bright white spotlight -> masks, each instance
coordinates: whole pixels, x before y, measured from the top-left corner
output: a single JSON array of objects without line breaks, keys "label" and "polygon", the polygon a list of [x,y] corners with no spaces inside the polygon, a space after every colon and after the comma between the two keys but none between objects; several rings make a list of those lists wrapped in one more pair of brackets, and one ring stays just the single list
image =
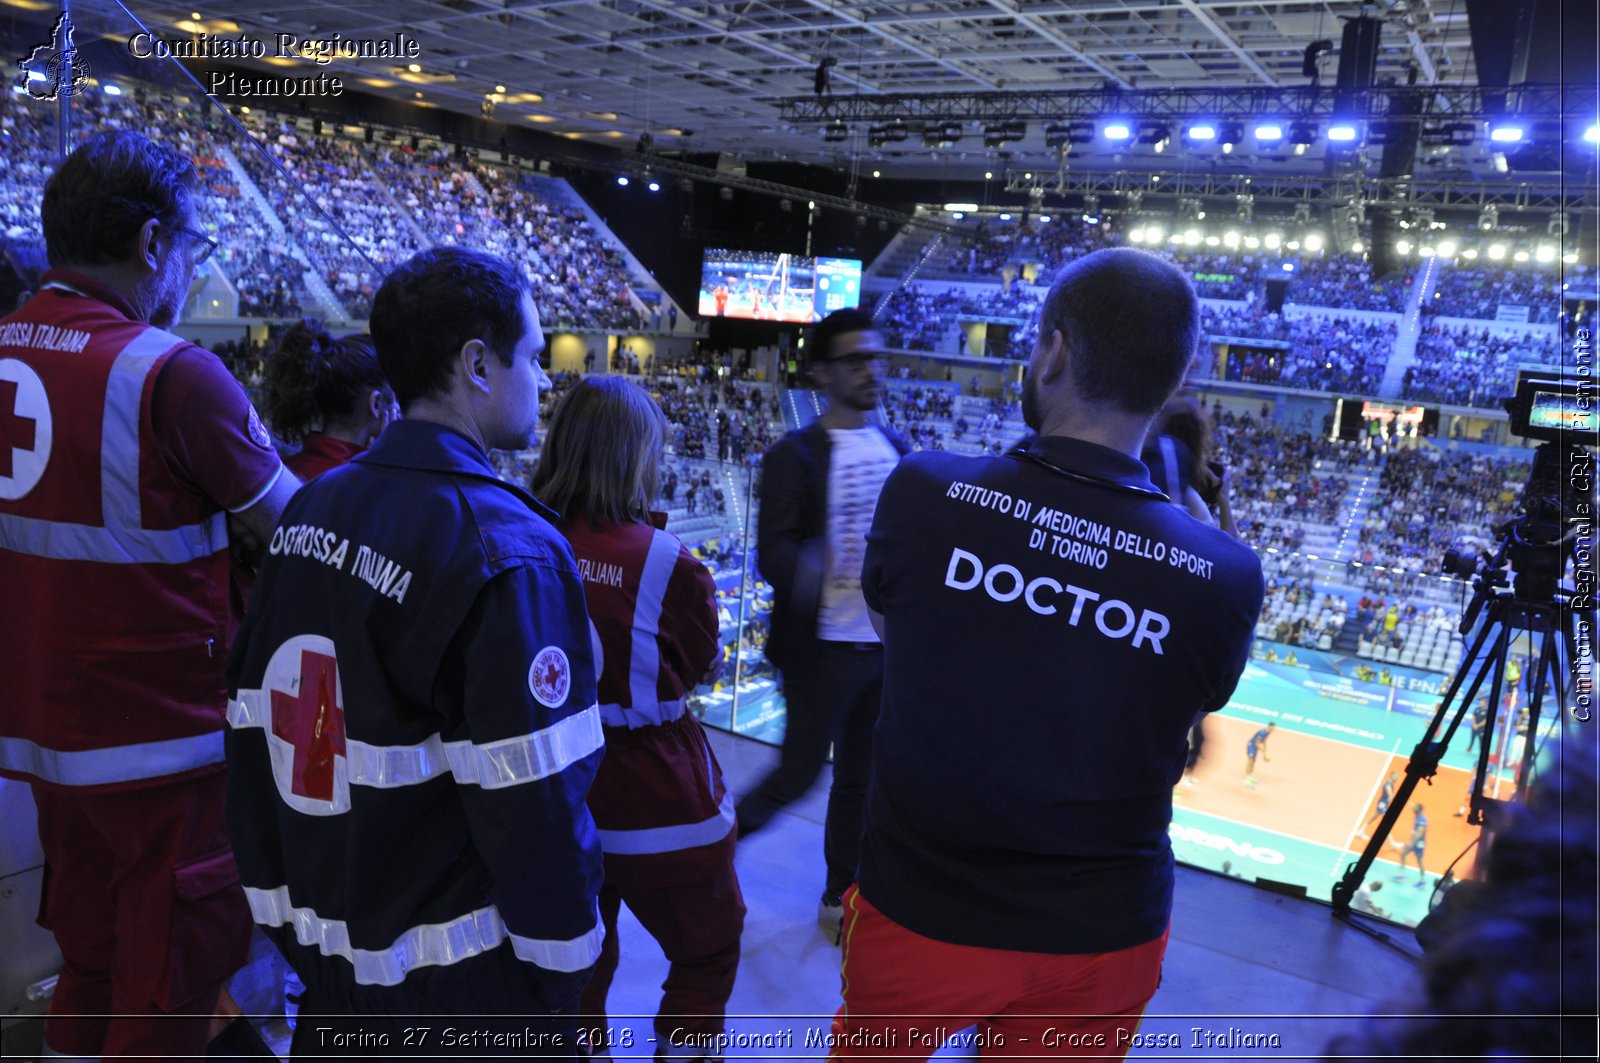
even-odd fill
[{"label": "bright white spotlight", "polygon": [[650,192],[659,192],[660,188],[659,182],[651,180],[647,186]]},{"label": "bright white spotlight", "polygon": [[1400,256],[1406,256],[1410,254],[1411,246],[1410,242],[1405,240],[1401,240],[1396,242],[1395,249]]},{"label": "bright white spotlight", "polygon": [[620,187],[625,187],[629,186],[630,182],[629,178],[624,175],[620,175],[616,178],[616,182]]},{"label": "bright white spotlight", "polygon": [[1365,250],[1364,244],[1360,241],[1356,241],[1352,243],[1350,250],[1354,254],[1362,254]]},{"label": "bright white spotlight", "polygon": [[1500,124],[1492,127],[1489,136],[1491,141],[1495,143],[1510,144],[1518,143],[1523,139],[1524,131],[1520,125],[1506,124]]},{"label": "bright white spotlight", "polygon": [[1003,212],[999,216],[999,220],[1004,221],[1008,221],[1012,220],[1012,214]]},{"label": "bright white spotlight", "polygon": [[1106,125],[1103,130],[1104,137],[1112,141],[1125,141],[1131,138],[1132,134],[1131,126],[1123,122],[1113,122]]},{"label": "bright white spotlight", "polygon": [[1584,139],[1587,143],[1594,144],[1600,144],[1600,124],[1596,124],[1589,126],[1584,135]]},{"label": "bright white spotlight", "polygon": [[1189,127],[1188,135],[1191,140],[1202,141],[1210,141],[1215,140],[1217,133],[1216,127],[1208,123],[1199,123]]},{"label": "bright white spotlight", "polygon": [[1052,220],[1050,216],[1046,215],[1041,215],[1038,221],[1042,224],[1048,224]]},{"label": "bright white spotlight", "polygon": [[1490,260],[1495,261],[1500,261],[1504,259],[1508,250],[1504,244],[1496,243],[1489,246],[1487,253]]},{"label": "bright white spotlight", "polygon": [[1454,256],[1458,248],[1457,243],[1453,240],[1442,240],[1437,247],[1437,252],[1440,257],[1450,258]]},{"label": "bright white spotlight", "polygon": [[1277,233],[1269,233],[1264,240],[1265,248],[1273,250],[1278,249],[1282,243],[1281,235]]},{"label": "bright white spotlight", "polygon": [[1548,244],[1539,246],[1536,252],[1535,257],[1538,262],[1543,263],[1553,262],[1556,257],[1556,250]]},{"label": "bright white spotlight", "polygon": [[1285,133],[1283,127],[1276,123],[1262,123],[1255,127],[1254,134],[1257,140],[1265,142],[1277,142],[1283,140]]},{"label": "bright white spotlight", "polygon": [[1317,252],[1322,250],[1324,245],[1323,237],[1318,233],[1310,233],[1305,237],[1304,244],[1305,249],[1312,252]]},{"label": "bright white spotlight", "polygon": [[1294,272],[1296,267],[1294,263],[1285,262],[1281,264],[1281,269],[1283,272],[1290,273]]},{"label": "bright white spotlight", "polygon": [[122,90],[117,86],[113,84],[106,84],[102,86],[103,90],[107,95],[114,96],[118,96],[122,95]]},{"label": "bright white spotlight", "polygon": [[1355,125],[1348,123],[1335,123],[1328,128],[1327,137],[1330,141],[1346,143],[1356,140],[1358,131]]}]

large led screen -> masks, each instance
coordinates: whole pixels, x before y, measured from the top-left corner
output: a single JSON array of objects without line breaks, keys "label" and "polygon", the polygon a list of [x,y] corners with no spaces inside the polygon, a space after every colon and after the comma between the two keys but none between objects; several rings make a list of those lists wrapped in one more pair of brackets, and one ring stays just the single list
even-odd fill
[{"label": "large led screen", "polygon": [[861,268],[859,259],[819,258],[781,253],[710,248],[705,250],[697,310],[701,317],[720,317],[808,324],[837,309],[859,305]]}]

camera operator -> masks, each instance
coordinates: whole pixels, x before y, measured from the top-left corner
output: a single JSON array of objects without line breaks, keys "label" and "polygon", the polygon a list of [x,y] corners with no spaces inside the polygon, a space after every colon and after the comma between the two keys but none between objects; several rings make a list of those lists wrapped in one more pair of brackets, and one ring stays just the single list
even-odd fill
[{"label": "camera operator", "polygon": [[1199,309],[1190,283],[1177,268],[1146,252],[1111,248],[1080,258],[1061,273],[1046,300],[1023,394],[1024,418],[1037,435],[1003,456],[968,458],[930,451],[911,455],[887,478],[869,538],[861,585],[886,647],[883,703],[875,740],[860,881],[845,897],[845,993],[834,1026],[844,1059],[935,1050],[910,1038],[911,1027],[959,1031],[978,1015],[978,1038],[1000,1050],[1121,1057],[1158,982],[1172,905],[1173,858],[1167,832],[1192,720],[1227,703],[1245,665],[1263,593],[1260,563],[1244,544],[1181,513],[1153,486],[1138,456],[1152,420],[1179,383],[1199,339]]}]

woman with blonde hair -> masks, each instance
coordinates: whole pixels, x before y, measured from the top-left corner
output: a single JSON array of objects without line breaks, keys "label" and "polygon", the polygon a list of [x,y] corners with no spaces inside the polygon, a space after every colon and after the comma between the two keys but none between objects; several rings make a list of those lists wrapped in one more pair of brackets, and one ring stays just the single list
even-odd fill
[{"label": "woman with blonde hair", "polygon": [[[652,512],[668,428],[664,413],[639,385],[613,375],[582,377],[561,402],[550,424],[531,484],[532,493],[560,514],[559,525],[576,554],[592,623],[600,708],[608,748],[588,798],[605,854],[606,879],[599,900],[607,937],[580,1009],[597,1031],[604,1029],[605,1000],[620,957],[618,914],[623,901],[656,939],[671,964],[656,1022],[658,1058],[713,1057],[736,975],[745,907],[733,865],[734,806],[700,723],[685,710],[685,695],[715,674],[721,653],[714,583],[708,570],[664,527],[665,515]],[[603,1056],[607,1045],[596,1040],[590,1049]]]}]

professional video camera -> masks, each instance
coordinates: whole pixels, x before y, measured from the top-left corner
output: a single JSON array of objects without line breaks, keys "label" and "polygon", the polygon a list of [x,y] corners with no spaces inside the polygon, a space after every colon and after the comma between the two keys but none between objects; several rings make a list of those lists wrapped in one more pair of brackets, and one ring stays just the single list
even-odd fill
[{"label": "professional video camera", "polygon": [[[1444,571],[1471,582],[1474,594],[1458,630],[1473,640],[1423,737],[1411,754],[1402,784],[1364,851],[1331,891],[1335,914],[1349,916],[1353,898],[1420,780],[1432,778],[1471,705],[1484,705],[1483,731],[1492,736],[1503,699],[1512,645],[1521,639],[1538,646],[1536,658],[1522,674],[1529,735],[1537,734],[1546,691],[1552,691],[1563,722],[1569,685],[1577,696],[1588,696],[1573,680],[1591,660],[1594,605],[1595,446],[1600,443],[1596,385],[1589,377],[1565,376],[1546,371],[1519,373],[1514,396],[1504,401],[1514,434],[1540,442],[1514,517],[1493,530],[1500,544],[1494,554],[1471,555],[1452,550],[1443,557]],[[1496,830],[1501,802],[1486,795],[1492,740],[1480,742],[1469,802],[1469,823]],[[1536,743],[1528,740],[1516,772],[1515,793],[1525,794]],[[1570,561],[1573,582],[1562,583]],[[1487,683],[1487,697],[1478,698]]]},{"label": "professional video camera", "polygon": [[1507,564],[1516,574],[1515,594],[1519,600],[1536,603],[1554,601],[1567,559],[1573,557],[1580,585],[1593,556],[1577,557],[1574,551],[1581,533],[1594,522],[1594,446],[1600,443],[1600,392],[1590,378],[1526,371],[1519,374],[1514,395],[1502,401],[1511,419],[1510,432],[1523,438],[1541,441],[1514,518],[1493,530],[1503,547],[1494,557],[1476,557],[1452,550],[1443,555],[1443,571],[1464,579],[1479,578],[1492,585],[1505,585]]}]

